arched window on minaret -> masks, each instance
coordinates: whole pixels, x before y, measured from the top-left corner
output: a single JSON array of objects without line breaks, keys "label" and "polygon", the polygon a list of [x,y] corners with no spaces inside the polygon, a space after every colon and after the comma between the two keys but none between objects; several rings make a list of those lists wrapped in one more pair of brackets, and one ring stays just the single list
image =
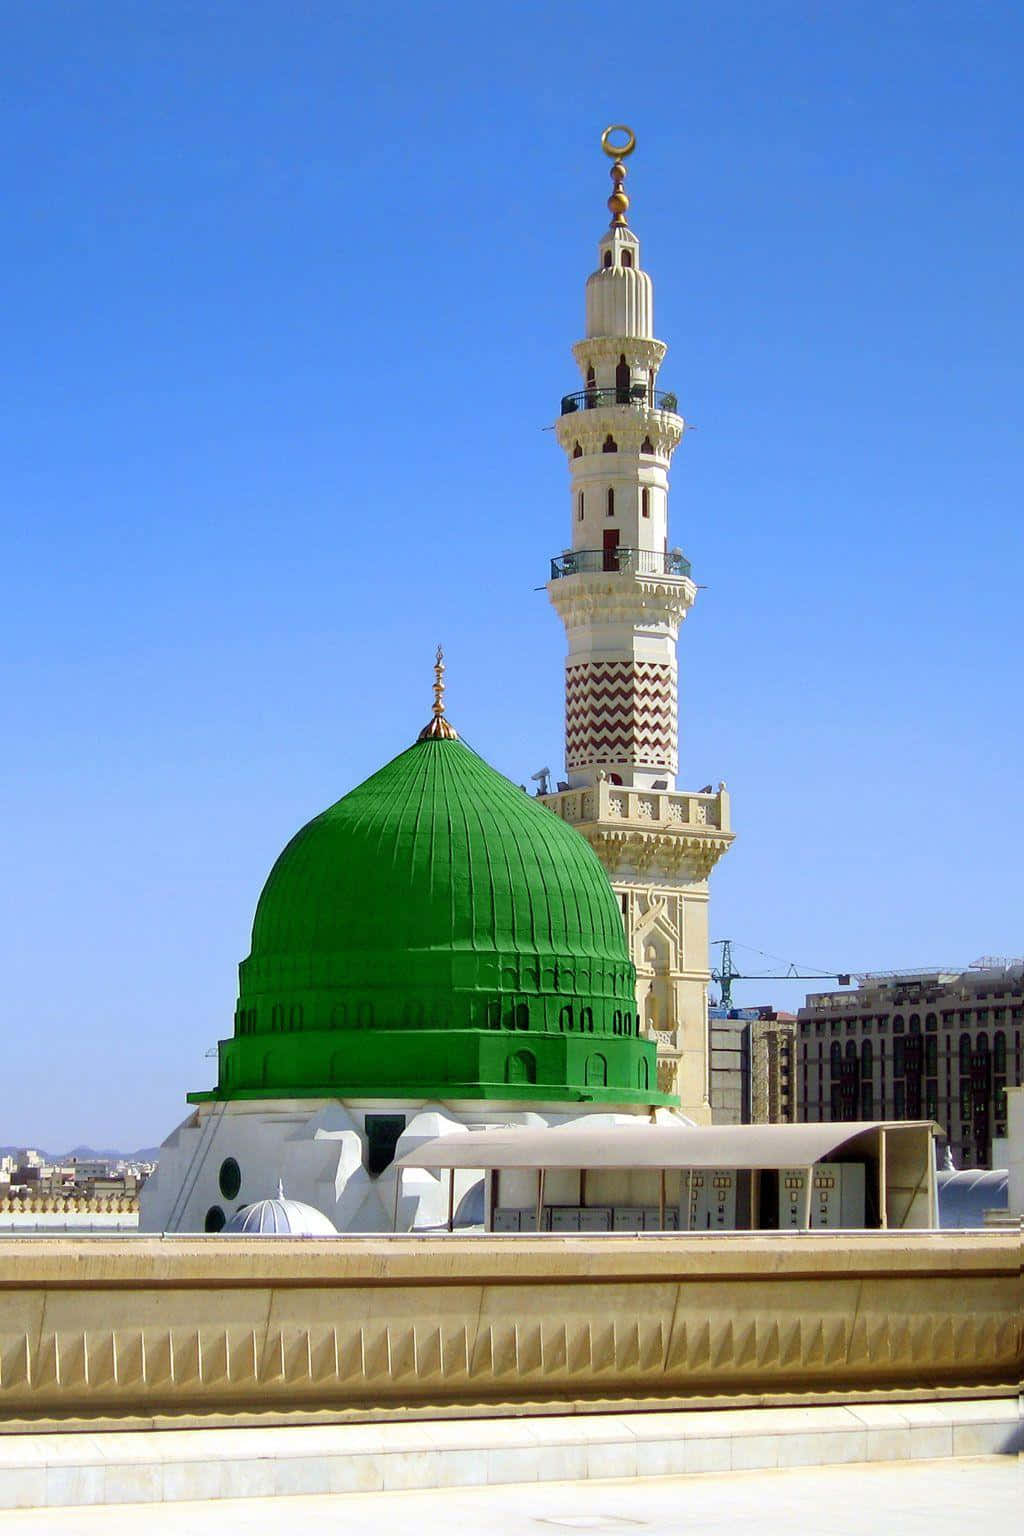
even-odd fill
[{"label": "arched window on minaret", "polygon": [[603,453],[612,453],[617,452],[617,443],[611,434],[607,434],[602,449]]},{"label": "arched window on minaret", "polygon": [[641,453],[653,454],[655,451],[649,435],[644,438],[641,448]]},{"label": "arched window on minaret", "polygon": [[580,443],[577,440],[574,445],[572,459],[577,459],[583,456],[583,451]]},{"label": "arched window on minaret", "polygon": [[628,404],[630,399],[631,371],[624,355],[620,355],[619,363],[616,368],[615,383],[617,404]]},{"label": "arched window on minaret", "polygon": [[613,263],[613,258],[611,250],[607,250],[604,254],[603,264],[606,269],[611,267]]},{"label": "arched window on minaret", "polygon": [[578,494],[578,520],[584,520],[585,510],[585,493],[581,490]]},{"label": "arched window on minaret", "polygon": [[614,517],[615,513],[615,507],[614,488],[609,488],[607,492],[606,509],[606,517]]},{"label": "arched window on minaret", "polygon": [[648,487],[644,486],[641,491],[641,510],[643,518],[650,518],[650,491]]},{"label": "arched window on minaret", "polygon": [[631,251],[627,248],[623,249],[621,258],[623,267],[632,268],[633,264],[633,256]]},{"label": "arched window on minaret", "polygon": [[586,392],[585,405],[588,409],[593,407],[597,404],[596,395],[596,376],[594,367],[592,365],[588,367],[586,377]]}]

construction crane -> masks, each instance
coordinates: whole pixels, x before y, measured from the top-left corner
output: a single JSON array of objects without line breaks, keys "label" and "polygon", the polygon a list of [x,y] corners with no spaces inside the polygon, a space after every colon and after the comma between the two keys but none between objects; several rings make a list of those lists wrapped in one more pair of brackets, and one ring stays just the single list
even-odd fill
[{"label": "construction crane", "polygon": [[720,967],[711,971],[712,978],[721,988],[720,1007],[726,1011],[733,1007],[731,987],[734,980],[825,979],[834,980],[841,986],[850,986],[852,973],[831,973],[813,972],[799,968],[791,961],[784,973],[741,973],[733,967],[732,954],[732,940],[712,941],[714,947],[720,947],[722,952]]}]

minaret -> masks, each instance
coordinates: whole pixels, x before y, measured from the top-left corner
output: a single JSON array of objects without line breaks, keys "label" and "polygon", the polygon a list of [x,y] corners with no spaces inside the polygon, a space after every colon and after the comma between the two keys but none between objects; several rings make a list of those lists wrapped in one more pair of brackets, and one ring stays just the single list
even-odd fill
[{"label": "minaret", "polygon": [[636,147],[632,130],[616,124],[602,134],[602,149],[612,160],[611,224],[598,245],[598,268],[586,279],[586,336],[572,348],[584,387],[563,397],[556,433],[569,462],[571,543],[552,563],[548,593],[566,628],[566,787],[545,802],[586,836],[602,860],[620,900],[638,976],[638,1008],[644,1027],[659,1043],[659,1087],[680,1094],[683,1110],[697,1118],[708,1119],[707,983],[710,979],[707,919],[707,874],[732,840],[726,789],[696,793],[677,791],[679,719],[676,645],[680,625],[697,597],[689,563],[668,538],[669,465],[686,431],[675,394],[659,389],[658,374],[667,349],[654,335],[652,278],[641,268],[639,241],[627,223],[626,159]]}]

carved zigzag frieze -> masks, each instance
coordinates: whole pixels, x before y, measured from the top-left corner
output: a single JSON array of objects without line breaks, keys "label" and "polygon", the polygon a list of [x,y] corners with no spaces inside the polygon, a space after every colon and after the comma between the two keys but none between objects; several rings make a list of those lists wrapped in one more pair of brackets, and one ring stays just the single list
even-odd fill
[{"label": "carved zigzag frieze", "polygon": [[[569,1283],[546,1281],[517,1290],[507,1278],[483,1289],[476,1283],[431,1288],[429,1301],[418,1301],[405,1286],[394,1300],[387,1287],[346,1290],[276,1290],[283,1317],[268,1323],[268,1291],[219,1292],[244,1319],[228,1324],[205,1292],[169,1291],[160,1296],[170,1321],[158,1323],[151,1293],[118,1293],[119,1322],[97,1322],[97,1310],[62,1293],[54,1309],[65,1316],[61,1327],[41,1327],[0,1315],[0,1403],[8,1414],[86,1404],[112,1408],[121,1400],[135,1413],[193,1405],[364,1404],[430,1390],[458,1402],[460,1392],[486,1393],[490,1383],[527,1392],[627,1391],[639,1379],[658,1390],[818,1391],[853,1384],[918,1387],[923,1379],[974,1384],[1020,1379],[1019,1263],[1013,1273],[959,1273],[956,1286],[943,1273],[885,1276],[868,1265],[857,1275],[810,1274],[744,1284],[732,1278],[595,1283],[583,1272]],[[334,1315],[329,1321],[315,1315],[327,1297]],[[855,1317],[849,1299],[854,1283],[858,1297]],[[74,1321],[76,1305],[89,1322]]]}]

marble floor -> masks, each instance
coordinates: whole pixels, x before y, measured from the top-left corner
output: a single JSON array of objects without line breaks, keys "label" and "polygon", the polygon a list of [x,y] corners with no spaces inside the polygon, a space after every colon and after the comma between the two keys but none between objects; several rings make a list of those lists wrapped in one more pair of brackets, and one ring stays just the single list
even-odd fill
[{"label": "marble floor", "polygon": [[329,1536],[376,1530],[391,1536],[558,1536],[559,1532],[647,1533],[651,1536],[720,1536],[756,1530],[762,1536],[871,1536],[891,1532],[903,1536],[961,1536],[973,1530],[1008,1534],[1019,1529],[1024,1499],[1024,1457],[994,1456],[935,1461],[894,1462],[618,1481],[558,1482],[429,1491],[292,1497],[5,1511],[0,1518],[1,1536],[138,1536],[203,1536],[230,1531],[233,1536],[266,1536],[304,1527]]}]

